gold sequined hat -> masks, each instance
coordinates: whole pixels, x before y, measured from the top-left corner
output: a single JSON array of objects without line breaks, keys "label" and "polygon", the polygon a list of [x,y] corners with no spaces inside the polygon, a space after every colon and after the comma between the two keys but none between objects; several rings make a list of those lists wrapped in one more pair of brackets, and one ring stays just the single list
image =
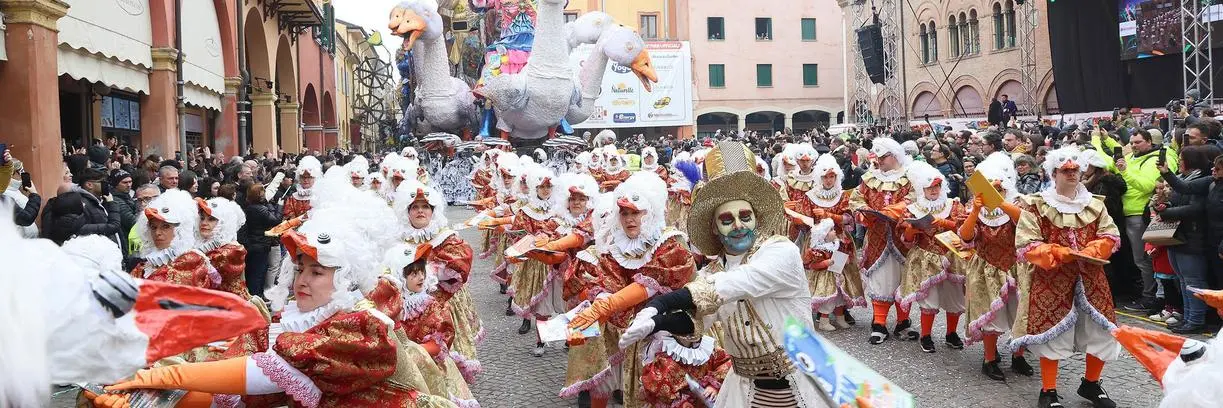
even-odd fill
[{"label": "gold sequined hat", "polygon": [[757,236],[762,239],[778,232],[783,220],[783,200],[780,194],[769,182],[754,171],[756,162],[754,154],[740,142],[722,142],[706,154],[703,166],[704,182],[697,187],[692,197],[692,208],[687,227],[690,241],[701,253],[708,255],[720,254],[722,249],[713,222],[716,208],[729,201],[744,200],[750,203],[756,215],[756,226]]}]

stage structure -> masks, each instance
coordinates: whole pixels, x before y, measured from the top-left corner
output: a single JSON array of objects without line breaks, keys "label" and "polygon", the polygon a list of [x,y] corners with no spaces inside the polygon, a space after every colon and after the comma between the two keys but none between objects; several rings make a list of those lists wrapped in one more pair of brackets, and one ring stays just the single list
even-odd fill
[{"label": "stage structure", "polygon": [[1037,78],[1036,57],[1037,28],[1040,20],[1035,2],[1040,0],[1027,0],[1020,5],[1022,35],[1021,42],[1020,82],[1022,87],[1024,105],[1019,106],[1020,114],[1038,114],[1040,110],[1038,102],[1038,90],[1040,78]]},{"label": "stage structure", "polygon": [[[852,59],[853,90],[848,99],[851,121],[855,123],[877,125],[908,124],[908,111],[905,105],[904,84],[900,74],[903,69],[900,59],[902,37],[900,24],[901,0],[871,0],[867,14],[867,0],[852,0],[852,31],[871,25],[879,25],[881,34],[882,44],[884,82],[880,88],[875,88],[875,84],[871,81],[864,62],[864,51],[860,46],[858,41],[848,41],[849,51],[846,59]],[[872,112],[875,106],[881,107],[878,112]],[[880,98],[873,98],[876,93]],[[875,101],[881,101],[878,106]]]},{"label": "stage structure", "polygon": [[884,85],[882,111],[877,114],[885,119],[885,124],[892,125],[901,124],[904,129],[908,130],[908,110],[905,105],[907,98],[904,94],[904,87],[903,80],[899,74],[903,69],[900,62],[902,31],[900,26],[901,20],[901,2],[906,0],[882,0],[882,9],[874,12],[877,24],[881,24],[883,41],[884,57],[884,64],[886,80]]},{"label": "stage structure", "polygon": [[1201,0],[1181,0],[1181,34],[1185,49],[1182,53],[1183,77],[1183,91],[1186,96],[1190,90],[1198,90],[1201,100],[1214,102],[1213,91],[1211,29],[1210,19],[1204,14],[1208,11]]},{"label": "stage structure", "polygon": [[[845,41],[850,48],[850,52],[845,59],[852,61],[853,82],[854,90],[847,102],[852,105],[847,108],[851,114],[850,123],[864,124],[873,117],[870,112],[871,100],[871,85],[862,58],[862,51],[856,41]],[[864,11],[865,0],[854,0],[852,7],[853,19],[853,31],[867,24],[868,19]]]}]

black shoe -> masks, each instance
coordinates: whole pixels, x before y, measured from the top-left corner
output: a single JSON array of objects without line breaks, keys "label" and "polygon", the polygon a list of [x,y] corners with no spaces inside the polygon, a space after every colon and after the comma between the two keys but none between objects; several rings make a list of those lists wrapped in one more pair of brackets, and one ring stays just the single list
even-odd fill
[{"label": "black shoe", "polygon": [[531,324],[529,319],[523,319],[522,323],[520,327],[517,332],[521,335],[527,334],[531,329]]},{"label": "black shoe", "polygon": [[951,332],[946,334],[945,338],[945,342],[946,346],[952,349],[959,350],[964,350],[964,344],[956,332]]},{"label": "black shoe", "polygon": [[1064,406],[1059,402],[1060,398],[1055,388],[1051,390],[1042,390],[1039,395],[1038,406],[1040,408],[1063,408]]},{"label": "black shoe", "polygon": [[505,311],[505,315],[508,316],[513,316],[516,314],[513,310],[512,306],[513,302],[513,298],[511,298],[507,300],[507,306]]},{"label": "black shoe", "polygon": [[1179,334],[1201,334],[1205,333],[1205,328],[1206,328],[1204,324],[1198,324],[1190,323],[1186,322],[1186,323],[1172,327],[1170,327],[1172,333]]},{"label": "black shoe", "polygon": [[885,326],[878,324],[872,323],[871,328],[872,332],[868,341],[869,344],[876,345],[881,344],[889,338],[888,331]]},{"label": "black shoe", "polygon": [[910,320],[906,320],[900,321],[896,326],[893,333],[898,339],[910,341],[916,340],[920,337],[918,332],[912,329]]},{"label": "black shoe", "polygon": [[1092,402],[1094,408],[1115,408],[1116,404],[1107,394],[1102,388],[1099,381],[1093,382],[1087,381],[1084,377],[1077,391],[1078,395]]},{"label": "black shoe", "polygon": [[1122,306],[1123,309],[1134,312],[1141,312],[1145,315],[1153,314],[1152,310],[1163,309],[1157,305],[1161,302],[1155,299],[1145,298],[1146,299],[1141,299]]},{"label": "black shoe", "polygon": [[1033,367],[1029,364],[1023,356],[1012,356],[1011,365],[1012,370],[1016,373],[1021,375],[1030,377],[1034,375],[1034,371]]},{"label": "black shoe", "polygon": [[578,408],[591,408],[591,396],[589,390],[580,392],[577,400],[577,404]]},{"label": "black shoe", "polygon": [[506,294],[508,289],[508,285],[503,283],[499,285],[499,293],[502,294]]},{"label": "black shoe", "polygon": [[922,351],[926,353],[932,353],[937,352],[933,341],[930,336],[920,336],[920,346]]},{"label": "black shoe", "polygon": [[844,313],[844,318],[847,323],[851,325],[856,325],[856,321],[853,317],[849,312],[847,309]]},{"label": "black shoe", "polygon": [[1005,381],[1006,378],[1004,373],[999,366],[1001,360],[996,358],[994,361],[983,361],[981,371],[983,374],[992,380],[999,381]]},{"label": "black shoe", "polygon": [[615,390],[614,392],[613,390],[612,398],[615,403],[619,405],[624,405],[624,401],[623,392],[620,390]]}]

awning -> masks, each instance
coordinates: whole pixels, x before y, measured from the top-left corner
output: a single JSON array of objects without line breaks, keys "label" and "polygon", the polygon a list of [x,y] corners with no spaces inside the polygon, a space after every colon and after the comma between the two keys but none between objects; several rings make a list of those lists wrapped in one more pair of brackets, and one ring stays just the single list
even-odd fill
[{"label": "awning", "polygon": [[221,99],[225,90],[223,57],[220,33],[218,25],[216,11],[212,2],[206,1],[183,1],[183,15],[192,17],[183,19],[183,49],[184,53],[183,78],[186,83],[184,95],[186,103],[220,111]]},{"label": "awning", "polygon": [[79,79],[85,79],[136,92],[148,92],[148,71],[152,68],[151,41],[151,26],[148,0],[118,0],[114,1],[78,0],[66,0],[70,5],[67,15],[58,21],[59,36],[59,73]]},{"label": "awning", "polygon": [[101,83],[113,88],[119,89],[134,93],[149,94],[149,85],[148,70],[143,67],[88,53],[84,50],[67,48],[65,44],[61,44],[58,50],[58,75],[66,75],[75,79]]}]

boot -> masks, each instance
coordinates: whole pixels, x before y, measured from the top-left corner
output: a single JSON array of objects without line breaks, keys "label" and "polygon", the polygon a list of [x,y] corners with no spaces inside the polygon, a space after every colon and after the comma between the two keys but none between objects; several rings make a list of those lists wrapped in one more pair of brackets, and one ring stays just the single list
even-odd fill
[{"label": "boot", "polygon": [[964,349],[964,344],[956,332],[951,332],[946,334],[945,339],[945,343],[950,349],[960,350]]},{"label": "boot", "polygon": [[835,315],[832,321],[833,326],[841,329],[848,328],[852,325],[847,321],[848,313],[839,315]]},{"label": "boot", "polygon": [[932,340],[931,336],[920,336],[920,346],[922,351],[926,353],[935,353],[936,349],[933,341]]},{"label": "boot", "polygon": [[513,299],[509,298],[508,300],[507,298],[507,306],[505,311],[505,315],[508,316],[513,316],[517,313],[514,312],[512,307],[513,303]]},{"label": "boot", "polygon": [[544,343],[540,342],[537,342],[535,347],[532,352],[533,357],[542,357],[544,354],[545,349],[544,348]]},{"label": "boot", "polygon": [[589,390],[580,392],[577,400],[577,404],[578,408],[592,408],[591,401],[591,396]]},{"label": "boot", "polygon": [[508,289],[508,285],[504,283],[500,283],[502,284],[499,284],[499,293],[502,294],[506,294]]},{"label": "boot", "polygon": [[523,319],[522,323],[520,327],[517,332],[519,333],[517,334],[523,335],[527,334],[531,329],[531,324],[529,319]]},{"label": "boot", "polygon": [[893,333],[898,339],[910,341],[917,340],[920,336],[918,332],[912,329],[910,320],[907,319],[899,322],[896,326]]},{"label": "boot", "polygon": [[827,315],[822,315],[818,321],[817,328],[822,331],[834,331],[838,328],[831,324]]},{"label": "boot", "polygon": [[1051,390],[1042,390],[1039,395],[1038,406],[1040,408],[1061,408],[1065,407],[1059,402],[1060,398],[1055,388]]},{"label": "boot", "polygon": [[1023,356],[1013,355],[1011,362],[1011,367],[1014,372],[1021,375],[1030,377],[1034,375],[1034,371],[1033,367],[1029,364]]},{"label": "boot", "polygon": [[845,322],[852,326],[852,325],[856,325],[856,321],[851,314],[847,308],[843,314]]},{"label": "boot", "polygon": [[983,374],[992,380],[999,381],[1005,381],[1005,375],[999,365],[1001,359],[997,359],[990,361],[983,361],[981,370]]},{"label": "boot", "polygon": [[1107,394],[1100,385],[1100,381],[1093,382],[1089,381],[1084,378],[1081,383],[1077,391],[1078,395],[1092,402],[1094,408],[1115,408],[1116,404]]}]

